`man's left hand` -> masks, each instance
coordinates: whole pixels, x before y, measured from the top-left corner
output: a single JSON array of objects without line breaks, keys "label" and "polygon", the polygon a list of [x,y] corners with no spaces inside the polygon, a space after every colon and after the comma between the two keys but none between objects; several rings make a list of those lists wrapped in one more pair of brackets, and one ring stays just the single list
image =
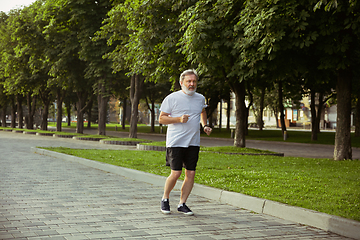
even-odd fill
[{"label": "man's left hand", "polygon": [[211,134],[212,130],[212,128],[207,126],[205,127],[204,128],[204,132],[209,136]]}]

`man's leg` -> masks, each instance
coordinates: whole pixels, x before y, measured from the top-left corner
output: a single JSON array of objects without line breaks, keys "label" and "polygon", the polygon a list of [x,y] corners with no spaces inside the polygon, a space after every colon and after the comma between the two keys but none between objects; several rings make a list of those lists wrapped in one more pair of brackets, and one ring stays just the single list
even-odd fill
[{"label": "man's leg", "polygon": [[175,186],[178,179],[181,175],[182,171],[181,170],[179,171],[175,170],[171,170],[171,172],[169,176],[166,180],[165,184],[164,189],[163,199],[169,199],[170,193]]},{"label": "man's leg", "polygon": [[185,177],[184,181],[182,185],[181,192],[180,200],[179,204],[182,204],[186,202],[192,190],[194,183],[195,171],[191,170],[185,170]]}]

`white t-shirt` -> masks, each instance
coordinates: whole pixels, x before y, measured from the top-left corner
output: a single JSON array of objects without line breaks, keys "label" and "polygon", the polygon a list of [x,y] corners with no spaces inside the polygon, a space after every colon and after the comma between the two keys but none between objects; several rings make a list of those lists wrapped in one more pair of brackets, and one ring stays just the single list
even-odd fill
[{"label": "white t-shirt", "polygon": [[167,129],[166,142],[166,147],[179,147],[200,146],[200,116],[203,109],[207,107],[205,103],[205,99],[203,95],[195,92],[192,96],[186,94],[181,90],[170,94],[164,99],[160,108],[160,111],[170,114],[171,117],[180,117],[185,114],[190,115],[187,122],[183,123],[169,124]]}]

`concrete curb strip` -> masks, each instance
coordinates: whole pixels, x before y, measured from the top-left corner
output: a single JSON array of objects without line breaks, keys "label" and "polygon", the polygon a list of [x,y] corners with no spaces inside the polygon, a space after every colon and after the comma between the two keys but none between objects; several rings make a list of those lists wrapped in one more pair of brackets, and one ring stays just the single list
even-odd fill
[{"label": "concrete curb strip", "polygon": [[356,239],[360,239],[360,222],[336,216],[307,209],[299,207],[291,206],[285,204],[272,201],[266,200],[263,213],[269,215],[274,216],[307,225],[315,227],[323,230],[333,232],[343,236],[350,237]]},{"label": "concrete curb strip", "polygon": [[263,213],[263,207],[266,200],[260,198],[254,197],[239,193],[226,191],[223,191],[221,201],[222,203],[226,203],[240,208],[244,208],[253,211],[257,213]]},{"label": "concrete curb strip", "polygon": [[142,143],[139,141],[119,141],[109,140],[103,139],[99,141],[102,144],[106,144],[121,145],[126,145],[135,146],[139,143]]},{"label": "concrete curb strip", "polygon": [[99,141],[103,139],[105,138],[98,137],[100,138],[95,138],[83,137],[79,136],[81,137],[75,136],[71,138],[74,138],[72,139],[78,140],[93,141]]},{"label": "concrete curb strip", "polygon": [[72,138],[76,135],[69,135],[57,134],[53,134],[53,137],[56,138],[56,137],[59,138]]},{"label": "concrete curb strip", "polygon": [[156,146],[148,145],[144,145],[140,143],[136,145],[138,150],[144,150],[149,151],[147,150],[158,151],[166,151],[166,147],[162,146]]},{"label": "concrete curb strip", "polygon": [[[231,192],[218,189],[198,184],[195,184],[192,193],[212,200],[253,211],[257,213],[261,213],[318,228],[323,230],[332,232],[344,236],[360,240],[360,222],[323,213],[299,207],[292,206],[268,200],[250,196],[239,193]],[[156,186],[163,187],[166,177],[117,166],[90,160],[78,157],[55,152],[37,148],[32,148],[32,152],[79,163],[91,167],[123,176],[135,180],[146,182]],[[178,181],[175,187],[180,190],[182,181]]]}]

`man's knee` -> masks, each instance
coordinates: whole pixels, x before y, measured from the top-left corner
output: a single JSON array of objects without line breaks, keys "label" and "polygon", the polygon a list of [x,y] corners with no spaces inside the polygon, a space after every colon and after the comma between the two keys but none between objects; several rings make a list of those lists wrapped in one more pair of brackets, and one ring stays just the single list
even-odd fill
[{"label": "man's knee", "polygon": [[171,178],[175,178],[178,179],[181,175],[182,171],[180,171],[172,170],[170,176]]},{"label": "man's knee", "polygon": [[191,170],[186,170],[185,173],[185,175],[187,178],[194,179],[195,175],[195,171]]}]

